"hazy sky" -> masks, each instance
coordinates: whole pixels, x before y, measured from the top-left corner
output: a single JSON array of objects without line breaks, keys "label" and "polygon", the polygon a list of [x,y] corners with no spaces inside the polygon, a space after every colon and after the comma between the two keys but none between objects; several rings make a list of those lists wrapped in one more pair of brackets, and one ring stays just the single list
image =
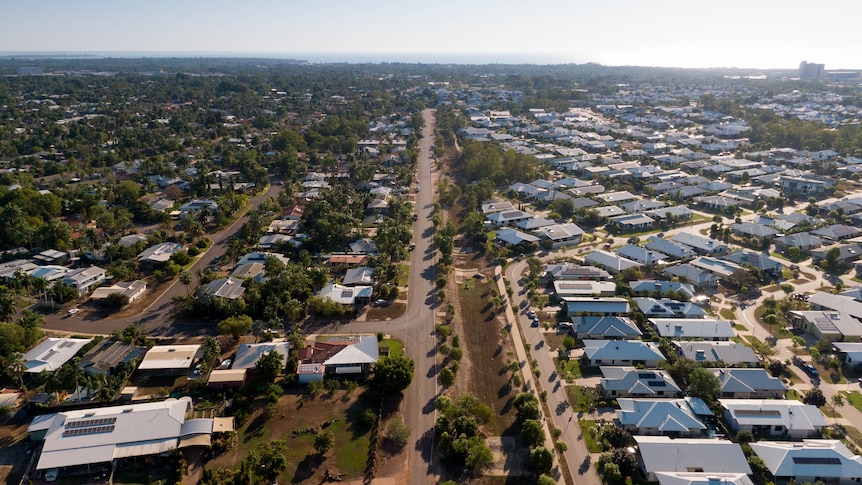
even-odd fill
[{"label": "hazy sky", "polygon": [[300,57],[311,60],[379,61],[576,63],[595,62],[610,65],[649,65],[653,66],[794,68],[802,61],[825,63],[827,69],[862,68],[862,35],[857,25],[862,15],[862,1],[856,0],[566,0],[437,0],[418,2],[407,0],[136,0],[2,0],[3,25],[0,29],[0,52],[171,52],[221,55],[250,53]]}]

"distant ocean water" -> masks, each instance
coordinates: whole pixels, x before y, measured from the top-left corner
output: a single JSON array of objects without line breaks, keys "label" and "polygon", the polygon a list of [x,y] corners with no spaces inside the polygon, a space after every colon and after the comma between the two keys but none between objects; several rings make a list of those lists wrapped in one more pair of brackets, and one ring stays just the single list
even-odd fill
[{"label": "distant ocean water", "polygon": [[103,51],[101,52],[0,52],[0,58],[37,59],[83,59],[106,58],[261,58],[302,60],[312,63],[422,63],[445,64],[554,64],[586,61],[565,60],[560,55],[535,53],[340,53],[264,52],[246,52],[212,51],[193,52],[177,51],[135,51],[131,52],[119,51]]}]

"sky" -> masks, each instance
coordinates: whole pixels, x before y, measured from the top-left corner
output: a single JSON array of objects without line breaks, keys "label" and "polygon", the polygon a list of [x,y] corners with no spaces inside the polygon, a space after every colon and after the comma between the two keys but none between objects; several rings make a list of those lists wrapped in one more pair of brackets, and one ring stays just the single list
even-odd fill
[{"label": "sky", "polygon": [[2,0],[1,53],[111,53],[137,56],[145,53],[167,55],[292,57],[317,62],[528,63],[537,64],[594,62],[599,64],[678,67],[796,68],[802,60],[825,64],[827,69],[862,69],[862,38],[856,25],[862,16],[862,0],[591,0],[437,0],[418,2],[411,0],[73,0]]}]

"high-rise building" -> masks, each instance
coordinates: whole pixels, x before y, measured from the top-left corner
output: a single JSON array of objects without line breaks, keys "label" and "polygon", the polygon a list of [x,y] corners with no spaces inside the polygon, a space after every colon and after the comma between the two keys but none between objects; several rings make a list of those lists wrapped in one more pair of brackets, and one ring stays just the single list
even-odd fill
[{"label": "high-rise building", "polygon": [[825,73],[825,64],[809,63],[805,61],[802,61],[799,66],[798,71],[798,76],[803,79],[807,79],[818,78],[824,77]]}]

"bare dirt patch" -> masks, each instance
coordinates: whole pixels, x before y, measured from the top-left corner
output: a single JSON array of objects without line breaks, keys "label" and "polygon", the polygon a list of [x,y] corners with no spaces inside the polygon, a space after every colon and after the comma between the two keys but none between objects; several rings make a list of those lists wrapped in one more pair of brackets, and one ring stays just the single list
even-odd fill
[{"label": "bare dirt patch", "polygon": [[27,443],[26,439],[27,435],[26,431],[29,424],[29,420],[20,420],[11,419],[0,422],[0,448],[2,451],[0,454],[0,483],[16,484],[20,482],[31,456],[27,454]]}]

